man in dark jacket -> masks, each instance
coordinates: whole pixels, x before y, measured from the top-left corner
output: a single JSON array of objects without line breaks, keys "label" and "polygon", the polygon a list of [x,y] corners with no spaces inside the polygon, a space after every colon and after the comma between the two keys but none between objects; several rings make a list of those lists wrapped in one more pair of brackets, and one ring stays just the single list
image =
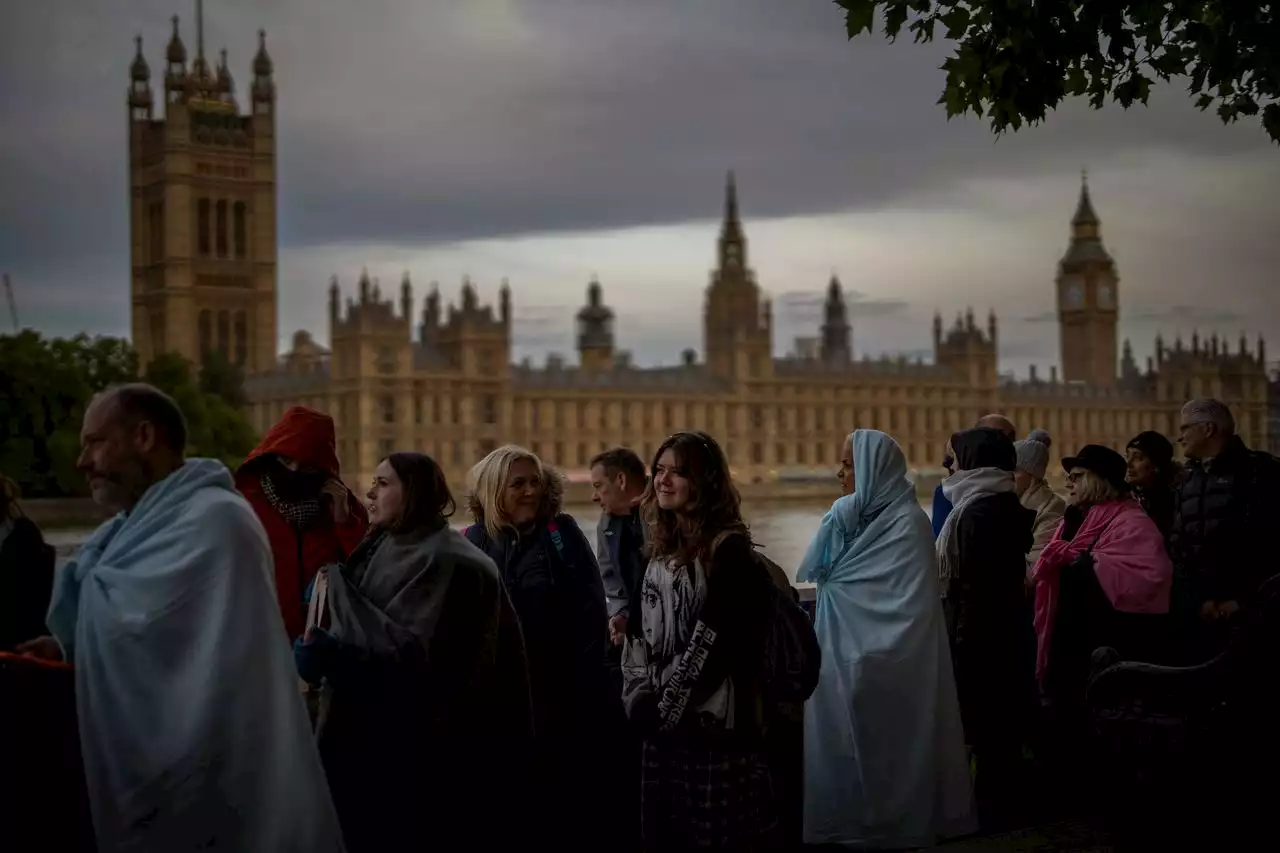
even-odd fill
[{"label": "man in dark jacket", "polygon": [[597,559],[608,603],[610,635],[615,645],[620,645],[627,634],[640,636],[641,626],[638,619],[632,624],[629,619],[630,613],[639,613],[639,588],[647,563],[644,553],[646,542],[644,525],[639,516],[639,503],[646,485],[645,466],[635,452],[626,447],[616,447],[598,454],[590,462],[592,500],[603,509],[597,528]]},{"label": "man in dark jacket", "polygon": [[1034,665],[1035,641],[1029,604],[1025,595],[1026,555],[1033,543],[1034,512],[1022,506],[1015,489],[1016,450],[1006,432],[987,427],[956,433],[951,440],[957,471],[943,485],[954,506],[938,538],[939,565],[958,697],[967,743],[972,747],[977,763],[976,791],[980,822],[987,831],[1004,827],[1017,819],[1023,803],[1022,749],[1035,703]]},{"label": "man in dark jacket", "polygon": [[1280,516],[1280,464],[1273,455],[1248,449],[1236,433],[1236,425],[1228,406],[1214,398],[1192,400],[1183,407],[1179,440],[1189,465],[1178,492],[1170,548],[1174,569],[1174,608],[1186,630],[1187,655],[1202,659],[1220,650],[1223,632],[1214,627],[1234,621],[1239,610],[1247,609],[1260,584],[1277,571],[1271,531]]}]

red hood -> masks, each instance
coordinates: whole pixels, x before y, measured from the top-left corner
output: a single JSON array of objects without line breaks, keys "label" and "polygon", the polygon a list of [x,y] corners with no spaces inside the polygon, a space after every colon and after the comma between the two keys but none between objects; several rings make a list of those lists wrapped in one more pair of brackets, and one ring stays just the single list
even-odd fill
[{"label": "red hood", "polygon": [[259,444],[247,457],[241,468],[259,458],[269,454],[285,455],[295,460],[301,465],[324,471],[335,477],[340,475],[339,464],[336,453],[336,439],[333,419],[326,414],[303,406],[295,406],[286,411],[281,420],[268,431]]}]

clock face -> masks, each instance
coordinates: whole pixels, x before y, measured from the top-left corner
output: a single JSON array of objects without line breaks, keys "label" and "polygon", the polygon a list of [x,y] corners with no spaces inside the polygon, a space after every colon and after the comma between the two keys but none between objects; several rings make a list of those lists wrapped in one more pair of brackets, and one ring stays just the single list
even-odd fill
[{"label": "clock face", "polygon": [[1103,308],[1109,309],[1113,307],[1114,303],[1114,296],[1112,288],[1109,284],[1103,284],[1098,286],[1098,297],[1099,305]]},{"label": "clock face", "polygon": [[1073,282],[1066,287],[1064,295],[1065,303],[1068,308],[1075,309],[1082,307],[1084,300],[1084,294],[1082,284],[1078,282]]}]

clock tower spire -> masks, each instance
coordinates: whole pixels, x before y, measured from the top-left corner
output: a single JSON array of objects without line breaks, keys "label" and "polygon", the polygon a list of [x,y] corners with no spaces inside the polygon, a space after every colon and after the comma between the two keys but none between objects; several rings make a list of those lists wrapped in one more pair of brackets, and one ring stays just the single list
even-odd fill
[{"label": "clock tower spire", "polygon": [[1086,173],[1082,173],[1080,196],[1071,224],[1071,235],[1068,248],[1060,263],[1056,281],[1062,368],[1064,379],[1069,382],[1082,382],[1101,388],[1114,387],[1117,376],[1118,277],[1113,260],[1101,240],[1100,220],[1094,208]]}]

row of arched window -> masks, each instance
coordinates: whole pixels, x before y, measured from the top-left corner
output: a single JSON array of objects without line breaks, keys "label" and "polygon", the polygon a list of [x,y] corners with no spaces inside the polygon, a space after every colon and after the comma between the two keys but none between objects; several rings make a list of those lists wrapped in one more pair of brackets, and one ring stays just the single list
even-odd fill
[{"label": "row of arched window", "polygon": [[207,198],[197,200],[197,247],[199,255],[241,259],[247,257],[247,204],[243,201],[230,202],[225,199],[212,200]]},{"label": "row of arched window", "polygon": [[199,315],[200,352],[204,354],[212,352],[216,352],[235,364],[244,365],[247,359],[248,336],[246,315],[244,311],[220,311],[202,310]]}]

